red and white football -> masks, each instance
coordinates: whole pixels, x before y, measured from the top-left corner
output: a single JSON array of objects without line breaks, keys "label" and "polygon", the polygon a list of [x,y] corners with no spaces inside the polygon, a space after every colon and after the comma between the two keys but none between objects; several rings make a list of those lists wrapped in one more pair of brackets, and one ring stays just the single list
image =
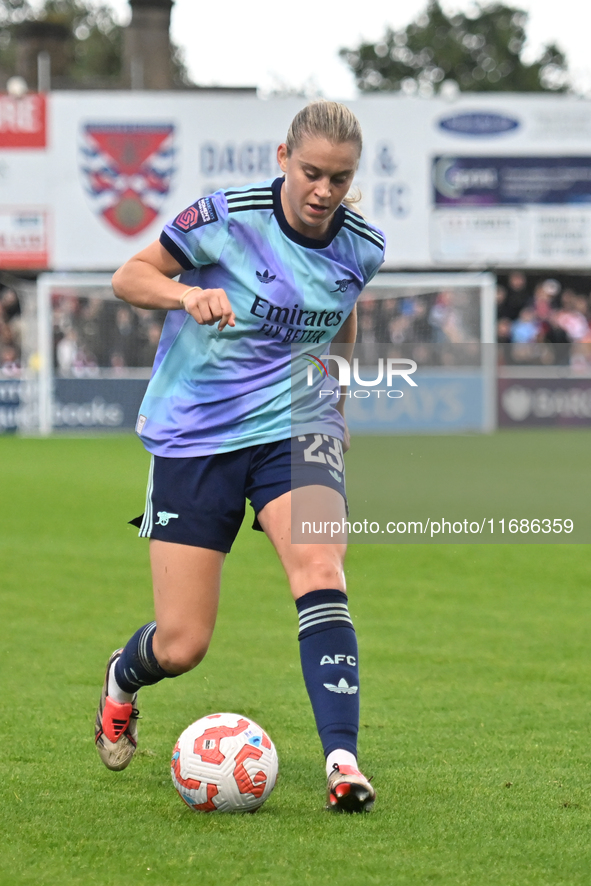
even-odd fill
[{"label": "red and white football", "polygon": [[260,726],[245,716],[231,713],[218,713],[201,718],[185,729],[174,747],[171,763],[171,773],[174,786],[185,803],[195,811],[253,812],[263,804],[274,788],[278,770],[278,757],[272,741]]}]

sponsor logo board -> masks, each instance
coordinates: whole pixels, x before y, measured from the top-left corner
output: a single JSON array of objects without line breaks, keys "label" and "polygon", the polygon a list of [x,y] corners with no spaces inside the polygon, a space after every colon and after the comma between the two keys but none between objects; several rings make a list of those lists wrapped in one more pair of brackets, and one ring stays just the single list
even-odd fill
[{"label": "sponsor logo board", "polygon": [[481,206],[580,205],[591,203],[591,156],[521,156],[517,157],[501,156],[440,156],[433,159],[434,202],[436,206]]},{"label": "sponsor logo board", "polygon": [[499,425],[504,427],[531,426],[591,426],[591,379],[555,378],[553,379],[500,379],[498,391],[498,407]]},{"label": "sponsor logo board", "polygon": [[46,269],[49,265],[48,234],[47,213],[45,209],[10,207],[0,207],[0,268],[11,269]]},{"label": "sponsor logo board", "polygon": [[488,137],[500,135],[515,131],[520,125],[519,119],[503,114],[484,111],[473,111],[460,113],[442,118],[438,121],[438,127],[445,132],[458,136],[469,137]]}]

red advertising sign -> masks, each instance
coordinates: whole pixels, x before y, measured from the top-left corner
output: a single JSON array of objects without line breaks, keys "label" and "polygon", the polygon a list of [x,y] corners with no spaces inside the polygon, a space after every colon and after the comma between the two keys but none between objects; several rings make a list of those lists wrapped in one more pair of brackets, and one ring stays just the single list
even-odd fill
[{"label": "red advertising sign", "polygon": [[37,93],[31,93],[18,97],[0,93],[0,148],[45,148],[47,143],[46,132],[46,95]]}]

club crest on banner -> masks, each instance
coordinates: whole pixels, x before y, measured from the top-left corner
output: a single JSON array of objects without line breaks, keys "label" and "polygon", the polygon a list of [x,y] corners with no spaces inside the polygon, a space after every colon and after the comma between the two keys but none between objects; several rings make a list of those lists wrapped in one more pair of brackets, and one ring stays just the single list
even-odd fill
[{"label": "club crest on banner", "polygon": [[112,227],[123,235],[132,237],[144,230],[157,216],[163,201],[169,192],[174,168],[174,125],[170,124],[88,124],[83,127],[81,149],[81,168],[87,193],[95,211]]}]

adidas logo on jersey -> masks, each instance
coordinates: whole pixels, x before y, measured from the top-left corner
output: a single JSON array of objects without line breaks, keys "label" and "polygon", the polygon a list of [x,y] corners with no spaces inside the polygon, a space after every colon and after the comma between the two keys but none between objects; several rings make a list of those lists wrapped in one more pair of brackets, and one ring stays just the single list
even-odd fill
[{"label": "adidas logo on jersey", "polygon": [[262,274],[257,271],[256,274],[257,278],[261,283],[266,284],[270,283],[276,279],[276,275],[271,275],[269,271],[267,268]]},{"label": "adidas logo on jersey", "polygon": [[356,694],[358,690],[358,686],[350,686],[344,678],[339,680],[337,685],[329,683],[323,684],[325,688],[332,692],[347,694]]}]

